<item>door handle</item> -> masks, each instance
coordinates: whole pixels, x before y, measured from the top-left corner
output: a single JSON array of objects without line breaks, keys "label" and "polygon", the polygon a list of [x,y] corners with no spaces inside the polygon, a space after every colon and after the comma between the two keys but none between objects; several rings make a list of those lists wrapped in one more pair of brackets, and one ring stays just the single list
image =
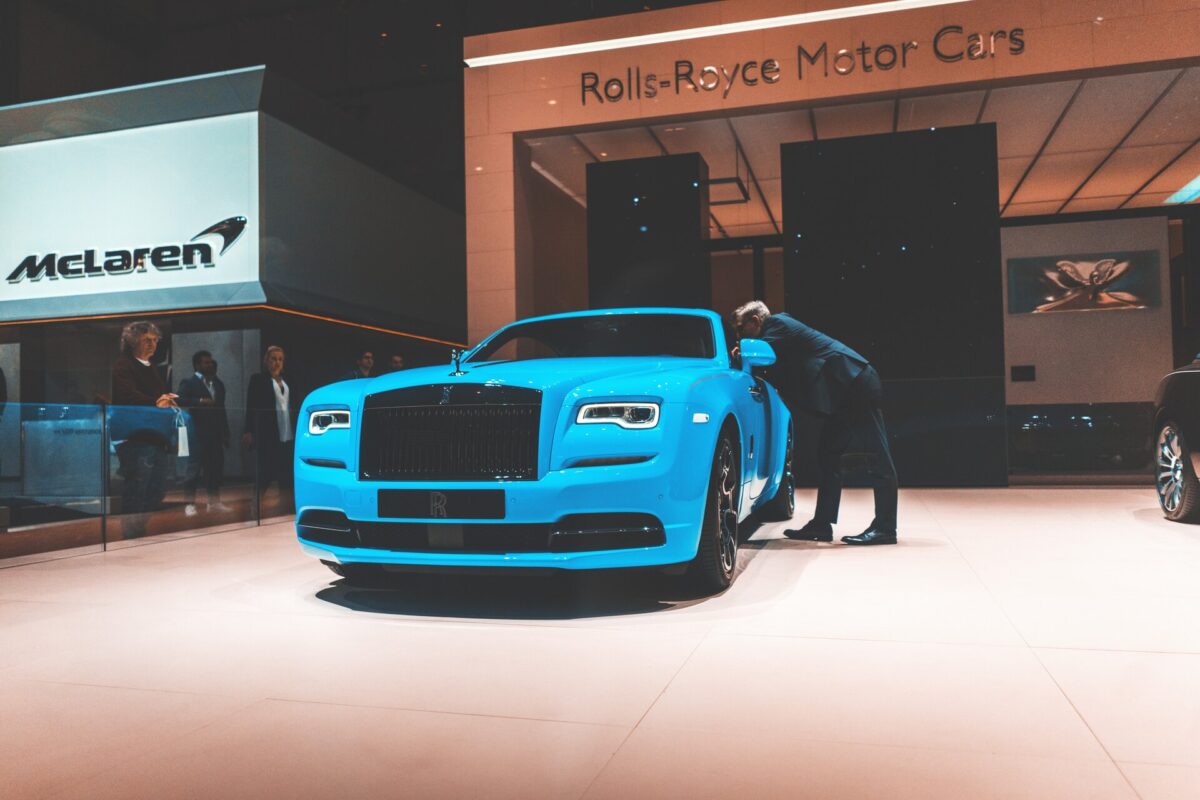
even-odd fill
[{"label": "door handle", "polygon": [[749,387],[749,393],[757,399],[762,399],[764,395],[764,391],[761,386],[756,384]]}]

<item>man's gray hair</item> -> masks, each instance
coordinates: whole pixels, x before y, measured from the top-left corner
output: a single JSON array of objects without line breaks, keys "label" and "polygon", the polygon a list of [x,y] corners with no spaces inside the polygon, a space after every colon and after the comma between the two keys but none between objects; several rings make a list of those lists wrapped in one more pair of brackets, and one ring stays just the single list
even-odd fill
[{"label": "man's gray hair", "polygon": [[286,357],[285,351],[283,347],[276,345],[270,345],[265,349],[262,361],[264,370],[266,369],[268,360],[271,354],[276,351],[282,354]]},{"label": "man's gray hair", "polygon": [[161,339],[162,335],[160,330],[154,323],[147,321],[135,321],[124,326],[120,339],[120,349],[122,353],[133,354],[138,343],[148,333],[156,335]]},{"label": "man's gray hair", "polygon": [[745,321],[749,316],[756,316],[764,320],[770,316],[770,311],[766,304],[760,300],[754,300],[744,304],[736,309],[733,313],[733,320],[735,325],[739,325]]}]

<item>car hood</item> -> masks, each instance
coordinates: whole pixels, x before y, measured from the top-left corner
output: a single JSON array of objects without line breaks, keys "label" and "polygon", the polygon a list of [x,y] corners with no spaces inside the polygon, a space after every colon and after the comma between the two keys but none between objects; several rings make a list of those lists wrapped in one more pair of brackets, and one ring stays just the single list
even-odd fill
[{"label": "car hood", "polygon": [[654,396],[669,399],[677,388],[684,388],[719,366],[715,360],[665,357],[622,357],[618,358],[569,358],[463,364],[462,375],[453,375],[453,365],[415,369],[383,376],[364,383],[365,394],[373,394],[399,388],[432,384],[481,383],[538,389],[543,392],[545,401],[558,400],[573,392],[586,396]]}]

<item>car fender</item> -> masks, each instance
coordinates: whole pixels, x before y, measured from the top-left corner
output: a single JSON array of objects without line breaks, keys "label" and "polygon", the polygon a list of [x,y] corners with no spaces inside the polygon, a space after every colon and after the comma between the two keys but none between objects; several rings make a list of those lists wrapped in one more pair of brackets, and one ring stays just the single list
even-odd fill
[{"label": "car fender", "polygon": [[[735,426],[739,453],[741,496],[739,506],[739,517],[744,518],[751,511],[750,490],[753,466],[748,461],[749,446],[745,439],[747,427],[739,417],[732,393],[738,388],[731,372],[719,372],[704,377],[694,383],[690,388],[685,425],[704,431],[691,437],[694,441],[686,457],[704,465],[703,474],[694,476],[693,480],[700,481],[700,494],[706,492],[719,433],[727,423]],[[696,414],[707,415],[707,422],[695,422]],[[685,445],[681,442],[681,454]]]}]

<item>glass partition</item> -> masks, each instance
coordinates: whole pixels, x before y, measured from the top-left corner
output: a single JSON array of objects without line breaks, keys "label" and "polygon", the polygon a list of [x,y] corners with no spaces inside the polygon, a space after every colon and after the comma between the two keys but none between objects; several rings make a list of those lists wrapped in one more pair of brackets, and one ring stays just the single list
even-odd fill
[{"label": "glass partition", "polygon": [[67,405],[6,403],[0,413],[0,541],[0,558],[20,557],[37,553],[101,546],[104,539],[104,509],[103,466],[106,460],[104,408],[96,405]]},{"label": "glass partition", "polygon": [[293,513],[290,443],[279,445],[278,420],[273,413],[250,412],[250,423],[231,428],[228,422],[248,419],[242,408],[161,409],[150,406],[117,406],[101,404],[6,404],[0,407],[0,561],[52,553],[125,546],[162,536],[216,531],[251,525]]}]

